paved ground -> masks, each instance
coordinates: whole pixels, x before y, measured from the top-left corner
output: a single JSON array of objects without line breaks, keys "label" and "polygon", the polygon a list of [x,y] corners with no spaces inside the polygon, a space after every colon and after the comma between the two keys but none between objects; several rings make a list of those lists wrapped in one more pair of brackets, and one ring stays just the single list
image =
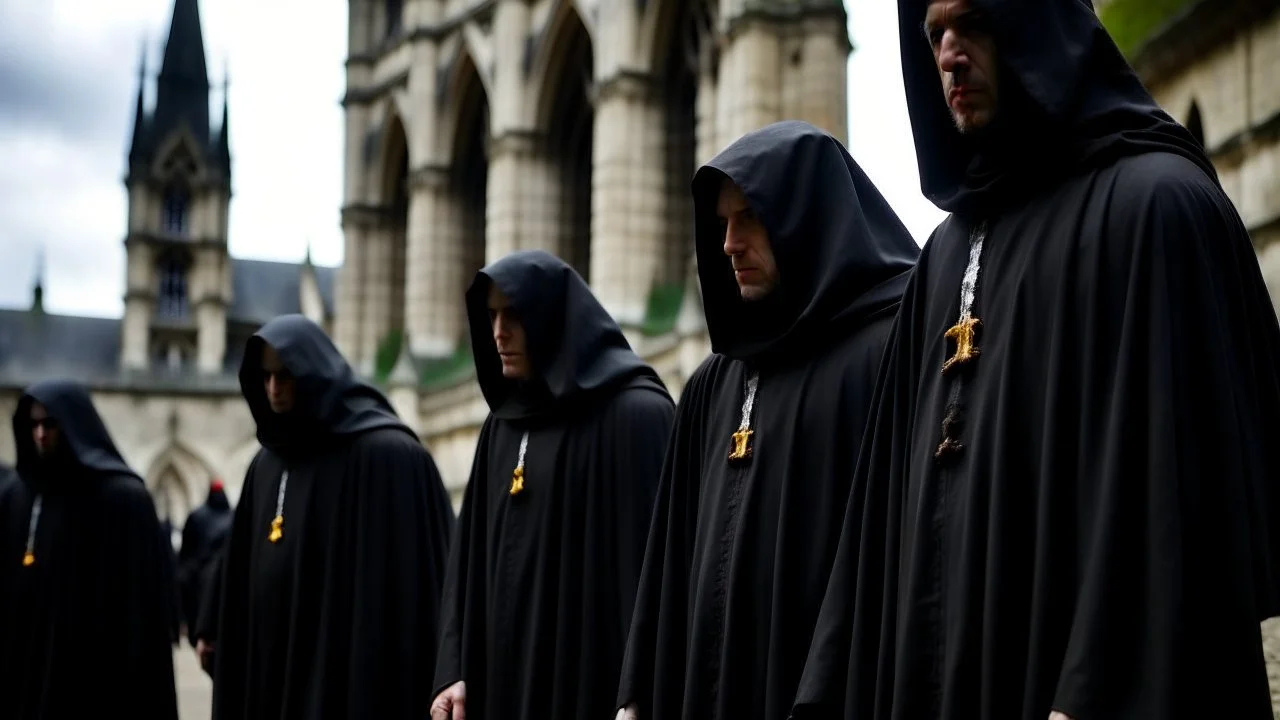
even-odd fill
[{"label": "paved ground", "polygon": [[174,663],[179,705],[179,720],[210,720],[211,688],[210,679],[200,668],[193,649],[184,642],[174,653]]}]

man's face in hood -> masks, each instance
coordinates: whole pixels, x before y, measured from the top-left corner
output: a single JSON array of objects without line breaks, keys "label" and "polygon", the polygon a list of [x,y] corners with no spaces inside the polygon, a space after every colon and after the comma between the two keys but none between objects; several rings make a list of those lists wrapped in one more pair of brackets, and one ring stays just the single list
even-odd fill
[{"label": "man's face in hood", "polygon": [[262,375],[265,393],[272,411],[278,414],[284,414],[289,412],[293,409],[295,401],[295,382],[292,375],[284,365],[275,349],[267,343],[263,343],[262,350]]},{"label": "man's face in hood", "polygon": [[767,231],[763,223],[751,208],[745,195],[739,187],[726,177],[722,182],[717,208],[717,213],[723,230],[724,251],[730,258],[735,277],[742,300],[755,301],[768,296],[776,287],[778,280],[778,269]]},{"label": "man's face in hood", "polygon": [[52,457],[59,451],[61,436],[57,422],[49,414],[46,408],[40,402],[31,402],[30,416],[32,439],[36,451],[40,458],[45,459]]},{"label": "man's face in hood", "polygon": [[526,334],[516,309],[495,284],[490,284],[488,295],[488,307],[490,324],[495,345],[501,361],[503,377],[514,380],[527,379],[532,372],[527,350]]},{"label": "man's face in hood", "polygon": [[970,0],[933,0],[929,3],[923,27],[925,37],[931,48],[940,75],[942,91],[957,128],[963,134],[975,134],[990,126],[995,117],[998,106],[998,85],[995,42],[981,11]]}]

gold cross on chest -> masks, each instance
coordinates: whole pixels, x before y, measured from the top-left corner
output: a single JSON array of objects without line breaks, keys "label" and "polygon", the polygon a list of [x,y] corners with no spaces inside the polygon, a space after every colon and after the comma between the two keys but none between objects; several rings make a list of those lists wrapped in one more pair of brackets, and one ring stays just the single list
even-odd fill
[{"label": "gold cross on chest", "polygon": [[944,337],[955,343],[955,350],[953,354],[942,366],[942,372],[945,374],[957,367],[969,362],[980,354],[980,350],[976,344],[976,331],[982,325],[979,319],[967,314],[945,332]]},{"label": "gold cross on chest", "polygon": [[731,434],[731,449],[727,459],[731,465],[740,465],[745,464],[751,459],[753,452],[751,441],[754,433],[751,427],[752,414],[755,402],[758,385],[759,377],[757,372],[750,372],[746,380],[744,398],[741,415],[741,419],[738,429]]}]

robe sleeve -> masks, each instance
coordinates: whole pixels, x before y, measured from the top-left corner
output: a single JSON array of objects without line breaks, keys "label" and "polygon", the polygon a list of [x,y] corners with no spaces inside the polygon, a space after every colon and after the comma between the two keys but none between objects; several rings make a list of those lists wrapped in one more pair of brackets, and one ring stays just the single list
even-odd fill
[{"label": "robe sleeve", "polygon": [[[641,720],[654,720],[666,716],[661,708],[651,707],[655,689],[666,678],[683,681],[686,652],[683,643],[687,635],[685,624],[694,537],[697,519],[706,389],[715,360],[713,355],[702,364],[685,385],[675,413],[675,421],[661,471],[620,678],[617,708],[636,703]],[[679,647],[667,646],[672,642],[680,643]]]},{"label": "robe sleeve", "polygon": [[[1269,717],[1266,697],[1252,697],[1261,663],[1258,621],[1277,612],[1276,537],[1280,390],[1280,334],[1248,236],[1229,202],[1205,175],[1191,170],[1157,177],[1122,178],[1114,192],[1107,228],[1110,260],[1098,279],[1099,304],[1113,314],[1109,332],[1092,333],[1083,352],[1087,385],[1101,388],[1081,398],[1082,447],[1075,502],[1076,567],[1055,570],[1074,573],[1078,589],[1070,602],[1073,612],[1053,707],[1079,720],[1098,718],[1206,716],[1184,705],[1190,696],[1253,704],[1238,717]],[[1207,693],[1186,693],[1191,685],[1211,690]]]},{"label": "robe sleeve", "polygon": [[437,621],[448,545],[454,521],[451,504],[433,459],[417,440],[397,435],[355,445],[346,471],[356,478],[354,520],[359,530],[354,536],[350,645],[347,672],[349,717],[426,717],[431,700],[425,679],[432,677],[438,642]]},{"label": "robe sleeve", "polygon": [[466,612],[468,607],[485,608],[485,584],[484,570],[486,559],[485,510],[487,506],[487,449],[492,429],[492,420],[490,416],[481,428],[469,478],[466,486],[455,532],[450,546],[441,601],[440,640],[431,695],[433,699],[446,688],[464,679],[464,669],[470,665],[467,653],[465,626],[469,619]]},{"label": "robe sleeve", "polygon": [[168,570],[172,548],[162,541],[163,533],[151,498],[142,482],[132,477],[116,477],[108,480],[108,489],[102,496],[106,532],[102,540],[110,549],[104,556],[111,559],[113,567],[105,569],[98,610],[111,618],[110,635],[113,639],[100,648],[84,648],[85,652],[101,652],[109,668],[105,673],[112,678],[110,692],[128,706],[136,718],[177,719],[177,704],[174,680],[170,619],[172,610],[173,591]]},{"label": "robe sleeve", "polygon": [[615,510],[612,539],[615,544],[619,607],[617,617],[623,625],[622,632],[624,638],[629,629],[659,482],[663,467],[664,454],[674,421],[674,404],[666,397],[648,389],[629,392],[632,397],[626,402],[620,403],[607,437],[609,442],[615,444],[609,476],[616,479]]}]

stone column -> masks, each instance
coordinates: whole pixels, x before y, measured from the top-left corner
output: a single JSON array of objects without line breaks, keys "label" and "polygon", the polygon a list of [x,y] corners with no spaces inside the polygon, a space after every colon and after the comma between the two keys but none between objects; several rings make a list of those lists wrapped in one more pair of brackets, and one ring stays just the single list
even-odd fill
[{"label": "stone column", "polygon": [[125,311],[122,326],[122,350],[121,363],[126,369],[141,370],[149,366],[150,327],[155,305],[155,262],[153,248],[145,241],[131,239],[127,244],[127,261]]},{"label": "stone column", "polygon": [[547,197],[546,174],[535,154],[537,143],[535,136],[529,132],[511,131],[492,139],[490,145],[486,197],[486,238],[485,263],[490,263],[514,251],[531,247],[545,247],[545,241],[540,230],[539,216],[554,211],[545,201]]},{"label": "stone column", "polygon": [[750,15],[738,19],[731,24],[721,58],[718,84],[717,113],[718,139],[721,149],[746,134],[781,119],[781,79],[779,63],[780,42],[775,23],[760,15]]},{"label": "stone column", "polygon": [[360,217],[361,211],[356,208],[345,208],[342,213],[342,225],[344,233],[344,261],[336,279],[336,303],[334,325],[335,342],[340,351],[353,367],[359,367],[361,360],[360,353],[361,349],[360,330],[363,313],[362,279],[363,275],[363,244],[365,221]]},{"label": "stone column", "polygon": [[393,298],[393,231],[386,220],[385,211],[378,210],[376,223],[365,229],[361,280],[363,300],[358,357],[360,361],[358,369],[362,375],[369,376],[374,374],[378,346],[392,329],[390,321]]},{"label": "stone column", "polygon": [[783,116],[808,122],[830,133],[847,145],[847,63],[850,47],[843,11],[805,17],[793,26],[794,33],[783,45]]},{"label": "stone column", "polygon": [[599,86],[594,122],[593,142],[591,275],[593,290],[603,305],[620,324],[638,324],[644,319],[649,295],[664,260],[664,146],[664,108],[652,77],[624,71]]},{"label": "stone column", "polygon": [[718,65],[712,63],[712,54],[708,49],[704,54],[703,64],[698,79],[698,88],[696,102],[695,132],[696,136],[695,167],[690,170],[691,174],[699,167],[712,159],[722,147],[718,135],[717,118],[718,78]]},{"label": "stone column", "polygon": [[414,357],[444,357],[452,354],[462,333],[464,306],[462,228],[457,198],[450,192],[448,167],[425,167],[414,172],[410,177],[411,193],[409,216],[405,319],[410,351]]}]

